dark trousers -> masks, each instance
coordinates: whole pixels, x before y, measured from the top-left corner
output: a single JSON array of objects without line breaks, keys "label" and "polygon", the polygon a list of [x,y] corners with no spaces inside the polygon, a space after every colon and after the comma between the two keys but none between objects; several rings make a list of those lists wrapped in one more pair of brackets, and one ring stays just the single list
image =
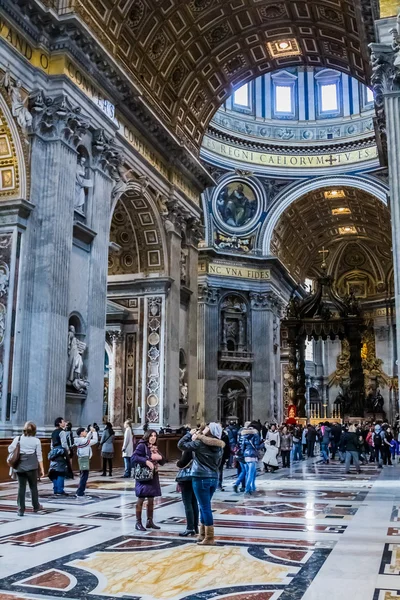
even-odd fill
[{"label": "dark trousers", "polygon": [[89,470],[82,470],[84,471],[80,471],[80,476],[79,485],[76,494],[78,496],[84,496],[85,490],[86,490],[86,486],[89,475]]},{"label": "dark trousers", "polygon": [[290,467],[290,450],[281,450],[282,462],[282,466],[283,468],[288,467]]},{"label": "dark trousers", "polygon": [[29,471],[23,472],[17,472],[18,482],[18,496],[17,500],[18,506],[19,511],[23,513],[25,510],[25,500],[26,488],[27,482],[31,493],[32,505],[34,510],[38,510],[40,506],[38,497],[37,478],[38,473],[37,469]]},{"label": "dark trousers", "polygon": [[334,460],[336,454],[337,446],[336,442],[333,440],[331,440],[331,450],[332,460]]},{"label": "dark trousers", "polygon": [[308,441],[307,444],[307,457],[314,457],[314,453],[315,441]]},{"label": "dark trousers", "polygon": [[386,465],[392,465],[391,458],[391,453],[390,448],[387,444],[383,444],[382,448],[382,452],[383,464]]},{"label": "dark trousers", "polygon": [[103,456],[103,475],[106,475],[107,467],[107,465],[108,463],[109,475],[112,475],[112,458],[104,458]]},{"label": "dark trousers", "polygon": [[197,531],[198,529],[199,509],[197,500],[193,490],[192,481],[190,480],[179,482],[179,486],[181,490],[182,500],[184,505],[187,525],[187,529],[191,531]]},{"label": "dark trousers", "polygon": [[203,478],[193,477],[192,482],[194,492],[199,505],[200,515],[200,522],[206,526],[213,526],[213,516],[211,506],[211,500],[218,486],[218,481],[217,477],[213,478]]},{"label": "dark trousers", "polygon": [[219,469],[219,483],[218,481],[219,488],[222,488],[223,482],[223,475],[224,465],[222,460]]}]

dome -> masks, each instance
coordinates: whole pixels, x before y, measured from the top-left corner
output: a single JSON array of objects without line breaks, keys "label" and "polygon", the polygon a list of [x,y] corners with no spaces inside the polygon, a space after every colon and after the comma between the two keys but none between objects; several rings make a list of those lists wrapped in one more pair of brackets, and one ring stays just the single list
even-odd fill
[{"label": "dome", "polygon": [[374,102],[372,90],[347,74],[331,69],[307,67],[291,67],[263,75],[237,88],[213,117],[203,141],[202,157],[212,164],[235,166],[252,164],[256,171],[279,171],[279,166],[291,169],[294,176],[299,166],[315,173],[319,167],[339,167],[340,171],[376,167],[378,162],[374,131]]}]

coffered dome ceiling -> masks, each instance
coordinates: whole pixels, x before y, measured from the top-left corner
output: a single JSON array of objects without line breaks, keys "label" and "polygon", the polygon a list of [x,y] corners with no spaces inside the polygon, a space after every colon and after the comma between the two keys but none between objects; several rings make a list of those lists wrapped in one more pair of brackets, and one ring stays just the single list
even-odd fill
[{"label": "coffered dome ceiling", "polygon": [[233,88],[266,72],[297,65],[324,66],[350,74],[362,82],[366,82],[368,73],[368,44],[372,35],[371,7],[359,0],[302,1],[240,0],[86,0],[75,8],[87,25],[96,32],[100,40],[143,91],[145,97],[178,135],[197,150],[207,126],[213,114],[232,92]]},{"label": "coffered dome ceiling", "polygon": [[365,192],[351,188],[341,188],[337,190],[327,189],[320,189],[304,196],[292,204],[282,215],[275,228],[271,245],[272,253],[278,256],[298,282],[303,282],[306,277],[312,278],[316,276],[322,261],[320,251],[323,247],[329,251],[327,262],[329,271],[335,278],[341,293],[347,293],[348,282],[361,281],[367,297],[392,293],[392,262],[390,213],[388,207],[375,197]]}]

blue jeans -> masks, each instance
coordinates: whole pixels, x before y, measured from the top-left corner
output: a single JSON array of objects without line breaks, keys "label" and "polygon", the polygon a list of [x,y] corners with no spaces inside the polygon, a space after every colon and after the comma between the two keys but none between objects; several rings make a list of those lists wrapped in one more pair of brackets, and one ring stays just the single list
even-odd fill
[{"label": "blue jeans", "polygon": [[240,472],[238,475],[235,483],[234,486],[239,486],[240,484],[243,486],[244,486],[246,474],[245,463],[238,463],[238,464],[240,467]]},{"label": "blue jeans", "polygon": [[211,500],[218,486],[218,477],[212,478],[205,478],[193,477],[192,482],[193,490],[199,505],[200,515],[200,522],[205,526],[213,526],[213,516],[211,508]]},{"label": "blue jeans", "polygon": [[64,485],[65,477],[62,475],[58,475],[53,481],[53,493],[56,494],[62,494],[64,491]]},{"label": "blue jeans", "polygon": [[303,459],[302,454],[302,446],[301,442],[297,442],[293,444],[293,461],[299,460],[300,461]]},{"label": "blue jeans", "polygon": [[124,475],[124,477],[130,478],[131,476],[131,458],[129,457],[123,457],[124,461],[125,470]]},{"label": "blue jeans", "polygon": [[84,496],[85,491],[88,478],[89,474],[89,470],[83,470],[85,471],[80,471],[80,477],[79,486],[76,493],[77,496]]},{"label": "blue jeans", "polygon": [[255,461],[251,462],[246,462],[245,464],[246,474],[245,493],[251,493],[255,491],[255,483],[256,475],[257,463],[258,462]]},{"label": "blue jeans", "polygon": [[322,458],[324,463],[328,461],[329,459],[329,452],[328,443],[321,442],[321,452]]}]

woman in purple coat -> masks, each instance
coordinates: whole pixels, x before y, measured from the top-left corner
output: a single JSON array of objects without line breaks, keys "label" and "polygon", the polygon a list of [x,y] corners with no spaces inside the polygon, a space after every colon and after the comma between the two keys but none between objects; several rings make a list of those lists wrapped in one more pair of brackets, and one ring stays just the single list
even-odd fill
[{"label": "woman in purple coat", "polygon": [[133,454],[132,459],[135,465],[139,464],[153,470],[153,478],[147,481],[136,481],[135,492],[138,499],[136,506],[136,530],[145,531],[142,522],[142,510],[144,501],[147,497],[147,518],[146,529],[161,529],[157,526],[153,522],[154,506],[154,497],[161,496],[161,490],[158,472],[158,465],[164,464],[165,460],[158,450],[157,445],[158,434],[155,430],[149,429],[144,433],[143,437],[139,442]]}]

